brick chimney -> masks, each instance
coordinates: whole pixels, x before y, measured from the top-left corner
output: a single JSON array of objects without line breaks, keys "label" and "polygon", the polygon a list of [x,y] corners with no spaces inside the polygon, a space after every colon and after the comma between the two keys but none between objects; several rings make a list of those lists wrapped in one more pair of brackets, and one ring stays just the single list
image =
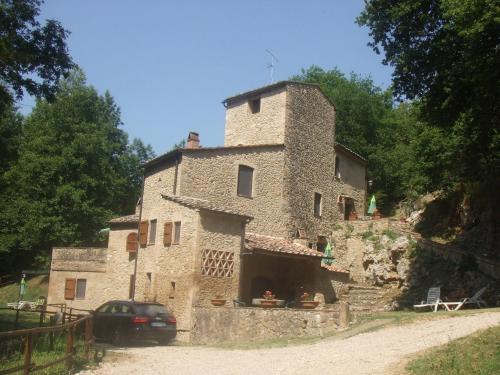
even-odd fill
[{"label": "brick chimney", "polygon": [[199,134],[196,132],[189,132],[189,133],[186,146],[187,149],[198,149],[199,147]]}]

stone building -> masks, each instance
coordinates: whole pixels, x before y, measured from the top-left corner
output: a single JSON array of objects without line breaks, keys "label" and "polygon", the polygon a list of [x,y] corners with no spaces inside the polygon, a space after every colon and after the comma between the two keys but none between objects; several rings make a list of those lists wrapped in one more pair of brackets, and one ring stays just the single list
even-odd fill
[{"label": "stone building", "polygon": [[237,300],[250,306],[253,298],[260,297],[264,290],[272,290],[278,298],[289,301],[305,291],[313,292],[328,305],[335,301],[338,286],[349,279],[348,271],[335,266],[322,265],[326,243],[331,242],[333,226],[357,212],[360,216],[365,212],[366,192],[366,160],[335,141],[335,108],[317,85],[285,81],[227,98],[223,103],[226,108],[224,147],[201,147],[198,133],[190,133],[186,148],[173,150],[146,163],[143,194],[135,214],[111,220],[107,249],[54,249],[49,288],[49,303],[66,303],[77,308],[94,308],[107,300],[132,298],[135,291],[135,299],[157,301],[167,305],[177,317],[180,339],[194,340],[196,308],[206,308],[216,295],[228,300]]}]

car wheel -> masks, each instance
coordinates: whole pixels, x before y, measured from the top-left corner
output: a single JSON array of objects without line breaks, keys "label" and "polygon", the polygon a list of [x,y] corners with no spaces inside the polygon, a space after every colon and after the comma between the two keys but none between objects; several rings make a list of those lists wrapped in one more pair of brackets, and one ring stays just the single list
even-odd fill
[{"label": "car wheel", "polygon": [[159,339],[158,342],[161,345],[168,345],[171,341],[171,339]]}]

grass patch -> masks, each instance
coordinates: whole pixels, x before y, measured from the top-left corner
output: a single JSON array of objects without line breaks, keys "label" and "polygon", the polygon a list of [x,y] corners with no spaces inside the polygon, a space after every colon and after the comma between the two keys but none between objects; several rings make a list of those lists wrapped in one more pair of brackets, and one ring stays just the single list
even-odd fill
[{"label": "grass patch", "polygon": [[[48,288],[48,275],[44,275],[27,279],[27,288],[23,300],[30,301],[35,301],[41,296],[47,296]],[[18,283],[14,283],[0,288],[0,307],[6,307],[6,304],[10,302],[14,302],[18,301],[20,284]]]},{"label": "grass patch", "polygon": [[390,240],[394,241],[395,239],[399,237],[399,235],[394,231],[390,229],[384,229],[381,234],[387,236]]},{"label": "grass patch", "polygon": [[371,231],[370,230],[366,231],[361,234],[361,238],[364,240],[368,240],[372,238],[374,235],[375,234]]},{"label": "grass patch", "polygon": [[437,349],[429,350],[428,353],[411,361],[406,368],[412,375],[434,374],[438,375],[457,374],[479,374],[483,375],[492,374],[500,374],[500,325],[474,334],[470,336],[455,340]]}]

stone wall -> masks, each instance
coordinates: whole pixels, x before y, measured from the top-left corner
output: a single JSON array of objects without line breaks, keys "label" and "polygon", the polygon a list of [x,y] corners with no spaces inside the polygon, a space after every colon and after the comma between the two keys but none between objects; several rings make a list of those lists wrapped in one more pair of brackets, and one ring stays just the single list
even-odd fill
[{"label": "stone wall", "polygon": [[210,300],[219,296],[230,301],[239,297],[240,265],[240,256],[244,237],[245,227],[240,218],[232,216],[206,212],[201,213],[201,235],[199,247],[200,251],[207,250],[213,250],[220,251],[232,254],[232,272],[231,276],[222,276],[202,275],[200,271],[202,267],[202,260],[199,251],[196,263],[197,285],[197,295],[195,299],[195,305],[200,306],[210,306]]},{"label": "stone wall", "polygon": [[272,91],[261,94],[260,112],[256,113],[252,113],[249,107],[247,98],[229,104],[226,113],[225,133],[224,146],[271,144],[280,144],[284,142],[286,97],[286,87],[279,87]]},{"label": "stone wall", "polygon": [[[182,169],[182,179],[180,189],[180,194],[198,198],[206,199],[215,204],[234,209],[245,213],[254,219],[247,225],[247,231],[270,235],[287,237],[287,233],[285,225],[287,214],[289,210],[287,203],[283,198],[283,185],[284,153],[282,145],[248,148],[212,149],[187,151],[183,154]],[[237,196],[238,166],[241,164],[254,168],[253,185],[253,194],[251,198]]]},{"label": "stone wall", "polygon": [[[182,331],[189,331],[191,324],[191,308],[194,296],[195,268],[195,260],[199,235],[199,215],[197,211],[162,198],[158,191],[158,196],[144,201],[142,219],[149,221],[153,219],[157,220],[156,238],[153,244],[148,240],[148,246],[139,248],[136,288],[136,300],[143,300],[156,301],[166,305],[169,310],[175,315],[178,321],[178,329]],[[180,240],[178,244],[173,243],[169,246],[165,246],[163,240],[165,222],[181,222]]]},{"label": "stone wall", "polygon": [[198,307],[194,309],[194,325],[192,333],[192,342],[198,344],[211,344],[223,342],[255,341],[278,338],[313,336],[322,336],[341,327],[339,323],[341,307],[339,303],[324,310],[280,309],[246,308],[218,307]]},{"label": "stone wall", "polygon": [[[291,209],[291,216],[287,225],[289,233],[294,233],[297,228],[304,228],[308,238],[315,243],[318,235],[326,236],[330,234],[332,225],[338,218],[336,211],[336,201],[333,194],[332,185],[334,178],[334,163],[335,109],[317,87],[293,84],[288,86],[286,138],[285,139],[286,152],[285,161],[285,197]],[[321,217],[314,217],[314,193],[322,194],[322,209]]]},{"label": "stone wall", "polygon": [[[335,176],[333,184],[334,192],[334,196],[337,197],[340,195],[344,197],[349,197],[354,199],[354,205],[358,216],[362,216],[366,214],[366,167],[362,163],[347,155],[341,152],[336,152],[336,156],[339,158],[340,168],[340,178]],[[337,205],[338,207],[337,211],[339,220],[343,219],[344,208],[343,203]]]}]

